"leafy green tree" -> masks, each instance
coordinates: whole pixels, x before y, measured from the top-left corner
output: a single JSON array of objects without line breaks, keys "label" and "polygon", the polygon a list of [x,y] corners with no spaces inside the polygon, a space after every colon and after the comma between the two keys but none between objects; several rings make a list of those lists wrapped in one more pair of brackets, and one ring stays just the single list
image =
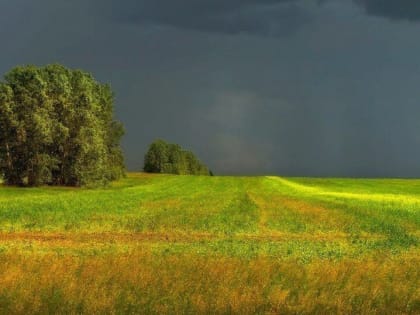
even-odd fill
[{"label": "leafy green tree", "polygon": [[[39,69],[33,66],[27,67],[18,67],[6,75],[5,79],[7,84],[12,91],[12,98],[9,107],[13,114],[17,126],[16,131],[16,137],[13,142],[12,151],[18,160],[14,168],[16,172],[13,177],[19,185],[26,177],[29,185],[37,185],[44,180],[48,180],[49,172],[53,166],[53,161],[46,152],[47,147],[52,143],[52,124],[50,118],[52,110],[51,104],[48,100],[45,93],[46,84]],[[7,183],[12,179],[6,178]],[[4,131],[5,135],[9,132]]]},{"label": "leafy green tree", "polygon": [[163,173],[167,170],[169,162],[168,151],[169,150],[168,145],[164,140],[158,139],[151,144],[148,151],[145,156],[144,163],[144,171],[152,173]]},{"label": "leafy green tree", "polygon": [[18,152],[18,144],[21,138],[23,137],[21,127],[20,129],[18,118],[14,111],[13,92],[12,88],[4,83],[0,83],[0,126],[1,130],[0,135],[0,155],[2,158],[0,161],[0,167],[7,183],[22,184],[21,179],[21,174],[23,171],[23,166],[20,157],[20,152]]},{"label": "leafy green tree", "polygon": [[166,173],[184,175],[210,175],[208,168],[198,160],[192,152],[183,150],[179,145],[165,142],[164,140],[158,139],[151,144],[145,156],[144,163],[144,171],[152,173]]},{"label": "leafy green tree", "polygon": [[113,106],[114,96],[109,86],[98,83],[90,74],[79,70],[71,70],[59,65],[49,65],[41,68],[33,66],[16,67],[5,75],[5,81],[0,84],[0,171],[8,184],[17,185],[27,184],[33,186],[44,184],[81,186],[88,185],[102,185],[124,175],[124,162],[119,143],[124,132],[121,124],[114,120]]}]

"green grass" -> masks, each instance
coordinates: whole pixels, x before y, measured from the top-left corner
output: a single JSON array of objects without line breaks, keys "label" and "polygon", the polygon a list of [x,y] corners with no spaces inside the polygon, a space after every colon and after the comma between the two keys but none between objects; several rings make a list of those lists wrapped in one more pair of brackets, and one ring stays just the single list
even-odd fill
[{"label": "green grass", "polygon": [[194,313],[303,313],[417,314],[420,309],[419,273],[420,201],[420,180],[384,179],[328,179],[261,177],[211,177],[133,174],[105,189],[39,188],[0,187],[0,313]]}]

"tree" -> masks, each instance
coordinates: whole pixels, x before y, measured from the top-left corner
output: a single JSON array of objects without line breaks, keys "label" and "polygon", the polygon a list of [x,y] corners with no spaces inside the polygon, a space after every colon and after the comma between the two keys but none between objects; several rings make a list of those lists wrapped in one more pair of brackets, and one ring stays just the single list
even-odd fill
[{"label": "tree", "polygon": [[45,67],[25,66],[15,68],[5,75],[5,80],[0,85],[0,170],[7,184],[36,186],[43,184],[80,186],[91,185],[102,185],[124,175],[124,164],[119,142],[124,132],[121,124],[114,120],[113,106],[114,96],[109,86],[99,83],[88,73],[78,70],[71,70],[59,65],[49,65]]},{"label": "tree", "polygon": [[152,173],[164,173],[167,168],[169,163],[168,152],[168,144],[164,141],[159,139],[153,142],[150,146],[148,151],[145,156],[144,163],[144,171]]},{"label": "tree", "polygon": [[2,158],[0,161],[0,167],[7,183],[13,183],[20,184],[20,175],[23,167],[20,162],[19,153],[17,150],[18,144],[20,140],[23,136],[15,113],[14,114],[13,91],[8,85],[0,82],[0,126],[1,130],[0,135],[0,155]]},{"label": "tree", "polygon": [[144,163],[144,171],[152,173],[165,173],[185,175],[210,175],[208,168],[198,160],[192,152],[183,150],[179,145],[165,142],[164,140],[158,139],[151,144],[145,156]]}]

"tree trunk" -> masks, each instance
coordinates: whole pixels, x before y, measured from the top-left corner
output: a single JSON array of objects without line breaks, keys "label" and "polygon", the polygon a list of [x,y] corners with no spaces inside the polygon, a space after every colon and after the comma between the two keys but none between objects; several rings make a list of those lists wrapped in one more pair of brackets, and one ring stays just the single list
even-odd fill
[{"label": "tree trunk", "polygon": [[7,173],[6,171],[5,177],[6,183],[9,185],[21,185],[22,183],[22,179],[18,177],[18,174],[16,173],[14,168],[12,156],[10,148],[9,143],[6,141],[5,145],[6,149]]},{"label": "tree trunk", "polygon": [[6,142],[6,148],[7,164],[9,174],[12,174],[13,168],[13,166],[10,152],[10,148],[8,142]]}]

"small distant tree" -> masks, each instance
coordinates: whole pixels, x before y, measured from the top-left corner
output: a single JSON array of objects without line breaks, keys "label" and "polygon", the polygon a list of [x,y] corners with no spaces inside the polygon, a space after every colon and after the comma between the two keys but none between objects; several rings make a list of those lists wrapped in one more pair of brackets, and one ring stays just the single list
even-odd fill
[{"label": "small distant tree", "polygon": [[152,173],[162,173],[166,171],[168,167],[169,162],[168,153],[168,145],[165,141],[161,140],[155,140],[150,146],[148,151],[145,156],[144,163],[144,171]]},{"label": "small distant tree", "polygon": [[183,150],[179,145],[167,143],[165,140],[158,139],[150,145],[144,159],[144,171],[152,173],[166,173],[184,175],[210,175],[208,168],[198,160],[192,152]]},{"label": "small distant tree", "polygon": [[43,184],[80,186],[89,185],[101,185],[124,175],[124,162],[119,143],[124,132],[121,124],[114,120],[113,106],[114,96],[109,86],[98,83],[90,74],[79,70],[71,70],[59,65],[49,65],[45,67],[25,66],[15,68],[5,75],[5,80],[0,83],[0,171],[7,184],[36,186]]}]

